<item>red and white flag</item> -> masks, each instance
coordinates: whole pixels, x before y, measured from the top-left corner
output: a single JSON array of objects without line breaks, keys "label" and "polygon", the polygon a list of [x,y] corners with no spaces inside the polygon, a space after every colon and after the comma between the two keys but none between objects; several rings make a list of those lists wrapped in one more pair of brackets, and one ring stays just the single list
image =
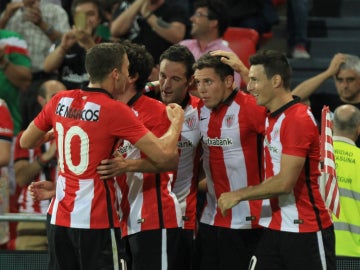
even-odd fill
[{"label": "red and white flag", "polygon": [[340,201],[338,185],[336,177],[335,164],[332,133],[332,114],[330,111],[328,106],[324,106],[322,110],[321,133],[320,141],[321,163],[320,190],[322,193],[325,203],[329,210],[338,218],[340,213]]}]

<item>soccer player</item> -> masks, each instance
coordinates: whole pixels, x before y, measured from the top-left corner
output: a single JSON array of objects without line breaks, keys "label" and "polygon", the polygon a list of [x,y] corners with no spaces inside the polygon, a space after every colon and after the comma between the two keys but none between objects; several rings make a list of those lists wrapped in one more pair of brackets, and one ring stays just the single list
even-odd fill
[{"label": "soccer player", "polygon": [[184,121],[180,138],[178,143],[179,151],[179,163],[174,175],[174,180],[172,184],[172,190],[179,201],[181,207],[183,223],[182,237],[185,244],[185,249],[183,252],[186,256],[186,264],[183,269],[191,269],[194,257],[194,240],[196,233],[197,226],[196,213],[199,170],[200,150],[199,144],[200,140],[199,117],[197,107],[199,102],[199,98],[188,93],[193,84],[193,71],[192,67],[195,61],[194,57],[188,48],[179,44],[171,46],[161,54],[160,59],[159,85],[160,87],[160,98],[165,104],[174,103],[181,105],[184,110]]},{"label": "soccer player", "polygon": [[197,243],[199,265],[200,269],[208,270],[233,269],[235,265],[239,269],[247,269],[251,257],[262,230],[258,224],[260,215],[261,201],[246,201],[239,204],[230,211],[229,215],[224,217],[217,206],[217,201],[221,193],[235,190],[252,185],[259,184],[261,179],[261,148],[258,143],[264,132],[265,109],[257,105],[253,97],[233,87],[234,75],[232,68],[222,62],[220,57],[207,54],[199,58],[194,67],[195,82],[201,99],[199,106],[201,139],[203,151],[203,167],[205,172],[207,185],[206,202],[200,221]]},{"label": "soccer player", "polygon": [[[247,201],[257,199],[263,199],[261,218],[259,224],[266,228],[260,240],[249,269],[259,270],[264,269],[323,269],[332,270],[336,269],[334,228],[330,217],[320,193],[318,184],[319,170],[319,138],[318,129],[314,118],[308,106],[299,103],[299,99],[293,97],[290,88],[291,68],[284,54],[274,51],[262,51],[250,57],[250,65],[248,91],[256,98],[257,104],[265,107],[268,111],[265,128],[265,137],[263,145],[265,173],[265,179],[261,184],[240,188],[231,192],[223,192],[218,201],[218,205],[224,217],[231,214],[230,210]],[[230,64],[238,61],[236,56],[228,53],[215,52],[214,54],[224,56],[223,61]]]},{"label": "soccer player", "polygon": [[[129,172],[116,177],[119,196],[121,233],[131,258],[128,262],[128,268],[135,270],[154,270],[161,269],[161,265],[167,265],[169,269],[174,269],[184,270],[184,252],[178,252],[182,249],[181,234],[182,219],[180,205],[170,187],[173,181],[173,173],[159,172],[156,168],[152,168],[146,172],[141,172],[147,167],[143,167],[137,172]],[[130,61],[129,72],[129,80],[124,93],[115,98],[129,106],[145,126],[157,136],[161,137],[167,130],[170,124],[166,114],[166,107],[162,102],[143,95],[143,91],[147,80],[152,70],[153,62],[152,57],[145,47],[128,41],[122,41]],[[147,158],[144,154],[130,142],[126,140],[119,145],[118,150],[122,155],[128,159]]]}]

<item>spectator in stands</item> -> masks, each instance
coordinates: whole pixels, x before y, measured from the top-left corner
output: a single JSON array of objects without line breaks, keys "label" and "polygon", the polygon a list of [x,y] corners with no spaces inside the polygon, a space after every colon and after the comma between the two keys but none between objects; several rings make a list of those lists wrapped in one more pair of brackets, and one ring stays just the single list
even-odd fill
[{"label": "spectator in stands", "polygon": [[[103,19],[102,11],[100,3],[96,0],[75,0],[72,5],[72,15],[75,22],[75,27],[63,35],[60,43],[54,45],[55,49],[45,58],[44,65],[44,70],[49,73],[58,71],[59,80],[64,83],[67,89],[79,89],[83,85],[87,85],[89,78],[84,65],[86,50],[92,48],[96,44],[104,41],[108,41],[109,36],[105,37],[99,36],[99,28],[102,28],[101,24]],[[79,23],[75,20],[76,15],[78,16]]]},{"label": "spectator in stands", "polygon": [[[29,194],[28,187],[30,183],[40,181],[56,181],[57,169],[56,146],[54,141],[47,142],[38,147],[33,150],[24,149],[20,147],[20,139],[22,132],[20,132],[15,144],[14,161],[14,165],[16,181],[21,189],[21,192],[18,200],[20,213],[45,214],[49,205],[49,201],[34,201]],[[15,243],[16,250],[48,250],[48,243],[46,235],[46,223],[42,222],[18,222],[17,227],[17,235]],[[60,81],[50,80],[43,83],[38,90],[38,101],[42,108],[57,92],[67,89]]]},{"label": "spectator in stands", "polygon": [[22,122],[20,103],[20,97],[29,86],[31,81],[30,60],[28,52],[28,48],[26,43],[22,36],[15,32],[0,29],[0,97],[6,102],[14,123],[14,136],[20,131]]},{"label": "spectator in stands", "polygon": [[[351,104],[360,109],[360,59],[358,56],[347,54],[339,53],[334,55],[327,69],[319,74],[301,83],[292,91],[293,95],[299,96],[303,100],[310,98],[312,111],[316,119],[321,123],[321,111],[324,105],[327,105],[332,112],[339,106],[345,104]],[[337,95],[333,95],[326,93],[314,93],[325,81],[333,76],[334,79]],[[358,138],[356,144],[360,147],[360,141]]]},{"label": "spectator in stands", "polygon": [[122,2],[123,1],[115,0],[99,0],[100,3],[102,8],[105,20],[106,20],[110,25],[112,21]]},{"label": "spectator in stands", "polygon": [[359,259],[360,255],[360,233],[356,228],[360,228],[360,199],[358,195],[360,192],[360,148],[356,147],[355,142],[358,138],[360,134],[360,110],[352,105],[348,104],[337,107],[334,113],[333,128],[333,142],[336,170],[336,175],[339,187],[340,199],[340,217],[333,216],[335,232],[335,238],[336,256],[353,257]]},{"label": "spectator in stands", "polygon": [[250,81],[248,85],[248,91],[257,99],[257,104],[265,107],[268,111],[265,129],[265,137],[263,145],[265,176],[261,184],[241,188],[234,191],[221,194],[217,204],[223,215],[228,216],[227,210],[247,200],[263,199],[261,216],[259,224],[266,227],[257,247],[250,269],[323,269],[336,270],[335,249],[335,240],[332,222],[327,209],[319,191],[318,178],[320,174],[319,169],[319,133],[308,106],[299,103],[299,99],[293,97],[290,88],[291,68],[285,55],[277,51],[265,50],[250,57],[251,66],[249,72]]},{"label": "spectator in stands", "polygon": [[[10,113],[4,100],[0,99],[0,157],[0,215],[9,212],[9,181],[7,171],[7,167],[10,161],[11,155],[11,147],[13,136],[13,122]],[[5,249],[8,241],[10,240],[9,233],[9,222],[0,222],[0,250]]]},{"label": "spectator in stands", "polygon": [[44,72],[44,59],[48,54],[52,43],[61,38],[62,34],[70,29],[67,13],[61,6],[50,3],[44,3],[39,0],[22,0],[22,6],[8,5],[9,9],[7,8],[1,17],[5,24],[4,29],[11,30],[17,32],[23,36],[28,46],[29,51],[32,64],[31,68],[32,76],[32,82],[25,95],[22,95],[23,123],[26,127],[32,119],[37,115],[41,108],[37,101],[37,91],[39,87],[44,81],[54,77],[54,75]]},{"label": "spectator in stands", "polygon": [[8,21],[19,8],[23,8],[23,3],[21,2],[13,2],[10,0],[4,0],[6,1],[1,1],[1,6],[4,2],[4,6],[3,9],[0,10],[1,14],[3,14],[4,15],[0,16],[0,29],[3,29],[6,25]]},{"label": "spectator in stands", "polygon": [[179,42],[184,39],[186,32],[186,26],[188,18],[186,10],[175,2],[171,2],[163,0],[136,0],[134,1],[123,1],[120,7],[120,14],[111,22],[111,32],[113,36],[123,39],[129,39],[134,42],[139,44],[143,44],[152,55],[157,67],[151,76],[151,80],[157,80],[158,76],[158,68],[159,58],[162,52],[170,46]]},{"label": "spectator in stands", "polygon": [[290,51],[290,57],[295,58],[302,58],[307,59],[311,57],[307,50],[309,43],[307,36],[307,28],[309,9],[309,0],[287,0],[287,25],[288,43],[288,47]]},{"label": "spectator in stands", "polygon": [[228,5],[229,9],[230,25],[235,27],[239,27],[250,28],[255,29],[261,37],[261,34],[271,31],[272,26],[278,22],[278,16],[277,11],[274,6],[271,0],[255,0],[251,1],[245,0],[223,0]]},{"label": "spectator in stands", "polygon": [[[217,50],[232,51],[222,38],[228,26],[229,18],[228,12],[229,8],[222,0],[199,0],[194,3],[195,10],[194,14],[190,18],[191,24],[192,22],[191,33],[193,39],[187,39],[179,42],[179,44],[187,47],[193,54],[196,61],[201,56],[211,51]],[[235,73],[235,82],[237,87],[239,87],[241,82],[242,77],[246,78],[247,69],[244,64],[244,69],[240,73]]]}]

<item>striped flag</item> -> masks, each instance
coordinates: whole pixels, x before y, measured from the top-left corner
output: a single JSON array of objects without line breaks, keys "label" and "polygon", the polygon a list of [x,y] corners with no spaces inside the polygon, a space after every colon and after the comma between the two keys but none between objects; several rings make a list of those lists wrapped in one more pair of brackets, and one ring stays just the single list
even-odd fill
[{"label": "striped flag", "polygon": [[332,114],[330,111],[328,106],[324,106],[322,110],[321,133],[320,141],[321,163],[320,189],[322,193],[325,203],[329,210],[338,218],[340,211],[340,202],[338,185],[336,177],[335,166],[335,162],[333,145],[332,132]]}]

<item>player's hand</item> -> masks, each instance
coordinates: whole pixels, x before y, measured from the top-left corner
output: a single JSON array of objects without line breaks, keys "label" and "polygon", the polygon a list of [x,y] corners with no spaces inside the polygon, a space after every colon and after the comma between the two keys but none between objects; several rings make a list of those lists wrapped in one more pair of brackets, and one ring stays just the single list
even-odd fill
[{"label": "player's hand", "polygon": [[51,199],[54,195],[55,197],[56,187],[54,182],[43,180],[45,181],[32,182],[28,187],[28,189],[30,192],[31,197],[35,200],[39,200],[38,201],[42,200],[46,200]]},{"label": "player's hand", "polygon": [[126,159],[117,151],[115,151],[114,153],[114,157],[115,158],[102,160],[100,164],[97,168],[97,172],[99,173],[101,179],[105,180],[106,179],[112,178],[116,176],[120,175],[127,171],[128,164]]},{"label": "player's hand", "polygon": [[213,56],[221,56],[221,62],[228,65],[235,71],[239,73],[245,72],[244,71],[244,69],[247,70],[247,68],[244,64],[235,53],[221,50],[216,50],[209,53]]},{"label": "player's hand", "polygon": [[179,105],[175,103],[171,103],[166,106],[166,107],[168,119],[170,120],[170,122],[177,124],[182,124],[184,120],[184,112],[180,105]]},{"label": "player's hand", "polygon": [[226,216],[227,214],[227,210],[233,207],[239,203],[240,201],[235,191],[233,192],[226,192],[221,194],[218,200],[218,206],[220,209],[223,216]]}]

